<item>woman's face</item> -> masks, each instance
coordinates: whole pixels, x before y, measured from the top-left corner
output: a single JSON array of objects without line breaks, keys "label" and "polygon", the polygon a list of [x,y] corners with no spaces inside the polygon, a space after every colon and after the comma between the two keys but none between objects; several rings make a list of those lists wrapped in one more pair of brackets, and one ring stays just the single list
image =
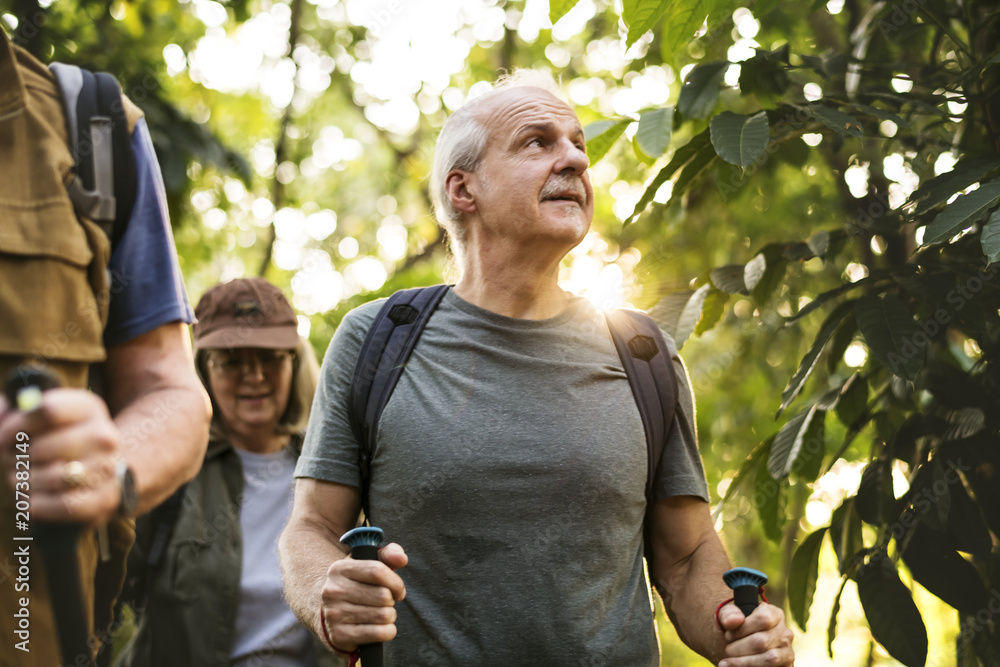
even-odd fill
[{"label": "woman's face", "polygon": [[294,351],[256,348],[246,348],[237,350],[212,350],[208,352],[207,361],[210,388],[224,421],[232,431],[238,434],[272,435],[288,405],[293,372]]}]

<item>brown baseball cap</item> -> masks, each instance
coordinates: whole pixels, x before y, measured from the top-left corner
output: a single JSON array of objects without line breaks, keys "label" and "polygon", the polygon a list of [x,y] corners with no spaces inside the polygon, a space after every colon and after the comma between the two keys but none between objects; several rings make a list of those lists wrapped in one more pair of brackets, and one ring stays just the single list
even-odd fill
[{"label": "brown baseball cap", "polygon": [[193,327],[195,346],[202,349],[226,349],[255,347],[278,349],[293,349],[298,345],[297,320],[293,309],[280,289],[261,277],[235,280],[214,286],[206,291],[198,303],[195,312],[198,321]]}]

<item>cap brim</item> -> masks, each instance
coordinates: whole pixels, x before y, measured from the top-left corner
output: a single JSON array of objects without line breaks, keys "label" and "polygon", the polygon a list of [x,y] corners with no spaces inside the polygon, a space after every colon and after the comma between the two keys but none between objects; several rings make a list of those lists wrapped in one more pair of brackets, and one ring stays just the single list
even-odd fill
[{"label": "cap brim", "polygon": [[299,338],[296,327],[288,325],[267,327],[244,327],[226,328],[210,332],[195,340],[196,347],[203,349],[271,348],[276,349],[293,349],[298,346]]}]

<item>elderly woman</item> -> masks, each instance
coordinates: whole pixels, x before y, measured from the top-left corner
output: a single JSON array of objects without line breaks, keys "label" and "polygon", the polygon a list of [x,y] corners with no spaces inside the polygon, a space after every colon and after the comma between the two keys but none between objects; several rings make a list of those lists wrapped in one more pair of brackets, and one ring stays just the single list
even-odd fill
[{"label": "elderly woman", "polygon": [[140,522],[136,549],[129,568],[137,578],[135,600],[140,619],[137,634],[117,664],[126,667],[314,666],[340,664],[340,660],[325,650],[297,620],[284,602],[276,545],[292,504],[293,474],[316,385],[319,366],[308,342],[298,337],[295,313],[280,290],[262,278],[236,280],[210,288],[197,305],[194,332],[197,369],[211,398],[214,411],[208,450],[201,471],[180,495]]}]

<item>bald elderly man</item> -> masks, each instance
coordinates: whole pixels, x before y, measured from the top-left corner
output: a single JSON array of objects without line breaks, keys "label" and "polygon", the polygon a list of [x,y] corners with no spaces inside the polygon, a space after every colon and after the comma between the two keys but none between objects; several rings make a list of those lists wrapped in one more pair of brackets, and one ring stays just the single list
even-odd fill
[{"label": "bald elderly man", "polygon": [[[646,442],[640,415],[602,313],[558,286],[559,263],[588,233],[594,211],[584,133],[573,110],[560,99],[552,78],[522,72],[452,114],[438,138],[431,186],[439,220],[448,230],[461,274],[432,315],[382,415],[367,484],[370,518],[394,540],[375,561],[354,561],[337,540],[358,521],[362,487],[361,448],[349,425],[347,394],[360,346],[382,302],[369,303],[347,314],[329,347],[299,467],[292,516],[279,544],[291,609],[335,650],[350,654],[361,644],[385,641],[385,665],[659,665],[659,651],[643,558],[643,520],[646,513]],[[653,580],[682,639],[694,650],[721,666],[793,665],[792,635],[779,608],[764,603],[747,618],[732,603],[715,610],[730,594],[720,575],[731,566],[710,518],[707,487],[694,433],[693,402],[685,369],[672,349],[680,388],[677,415],[657,471],[652,518]]]}]

